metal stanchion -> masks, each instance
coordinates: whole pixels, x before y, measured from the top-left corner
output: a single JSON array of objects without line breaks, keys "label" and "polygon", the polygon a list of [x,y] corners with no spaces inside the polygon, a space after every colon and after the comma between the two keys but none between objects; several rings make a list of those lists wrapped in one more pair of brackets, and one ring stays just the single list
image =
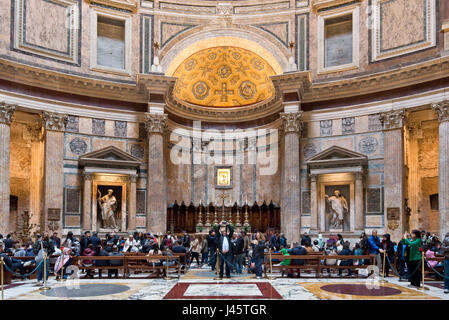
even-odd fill
[{"label": "metal stanchion", "polygon": [[219,276],[219,250],[217,247],[216,254],[216,277],[215,275],[214,280],[221,280],[221,278]]},{"label": "metal stanchion", "polygon": [[383,253],[383,257],[382,274],[382,280],[378,281],[381,283],[386,283],[389,281],[385,280],[385,268],[386,252],[384,249]]},{"label": "metal stanchion", "polygon": [[47,254],[48,253],[44,252],[44,259],[43,263],[44,269],[44,275],[43,279],[44,283],[42,287],[39,288],[39,290],[50,290],[51,288],[47,286]]},{"label": "metal stanchion", "polygon": [[1,282],[1,292],[2,300],[4,300],[4,259],[5,258],[1,257],[0,264],[0,268],[1,276],[0,274]]},{"label": "metal stanchion", "polygon": [[269,248],[269,252],[270,266],[270,274],[269,278],[267,275],[267,279],[272,280],[274,279],[272,275],[272,255],[271,248]]},{"label": "metal stanchion", "polygon": [[166,274],[164,278],[164,280],[170,280],[169,276],[168,275],[169,267],[168,263],[169,265],[168,257],[168,253],[166,256]]},{"label": "metal stanchion", "polygon": [[422,286],[417,289],[422,290],[429,290],[429,288],[424,286],[425,282],[425,264],[424,255],[424,251],[421,251],[422,257]]}]

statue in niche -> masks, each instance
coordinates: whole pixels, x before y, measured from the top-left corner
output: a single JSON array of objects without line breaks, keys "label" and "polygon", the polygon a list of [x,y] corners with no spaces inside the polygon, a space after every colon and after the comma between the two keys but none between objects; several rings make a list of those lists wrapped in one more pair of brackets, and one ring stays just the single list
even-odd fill
[{"label": "statue in niche", "polygon": [[348,205],[347,201],[343,195],[342,196],[339,190],[335,190],[332,196],[325,195],[325,199],[329,206],[329,214],[331,215],[330,222],[330,229],[343,229],[344,221],[344,214],[348,212]]},{"label": "statue in niche", "polygon": [[97,200],[100,206],[101,210],[101,214],[102,224],[103,228],[110,229],[116,229],[117,227],[115,219],[115,212],[117,208],[117,201],[113,193],[114,192],[111,188],[107,190],[108,193],[104,196],[102,196],[100,190],[98,190],[98,196]]}]

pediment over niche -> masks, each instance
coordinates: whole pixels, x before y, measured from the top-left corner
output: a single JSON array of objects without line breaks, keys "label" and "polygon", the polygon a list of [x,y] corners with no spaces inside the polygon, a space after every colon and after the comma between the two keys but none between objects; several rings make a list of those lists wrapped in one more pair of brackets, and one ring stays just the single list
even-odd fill
[{"label": "pediment over niche", "polygon": [[137,158],[126,152],[114,146],[109,146],[104,148],[85,154],[79,158],[80,165],[87,166],[108,166],[128,168],[136,168],[141,165],[141,161]]},{"label": "pediment over niche", "polygon": [[364,166],[367,162],[367,156],[363,154],[356,152],[340,147],[336,146],[332,146],[308,159],[307,164],[309,168],[329,168],[333,167],[354,166]]}]

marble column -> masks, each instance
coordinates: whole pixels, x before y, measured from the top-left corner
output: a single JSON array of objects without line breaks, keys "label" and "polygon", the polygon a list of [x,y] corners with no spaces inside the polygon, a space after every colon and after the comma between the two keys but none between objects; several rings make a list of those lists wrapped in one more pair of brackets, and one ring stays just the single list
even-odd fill
[{"label": "marble column", "polygon": [[11,232],[9,225],[10,223],[10,125],[12,116],[16,107],[17,106],[9,105],[4,102],[0,104],[0,181],[0,234],[6,234]]},{"label": "marble column", "polygon": [[439,125],[439,184],[438,188],[439,196],[438,194],[439,202],[439,222],[440,238],[442,239],[449,230],[449,99],[436,104],[432,104],[432,107],[438,115]]},{"label": "marble column", "polygon": [[38,225],[40,222],[40,217],[42,210],[43,203],[42,199],[43,191],[43,182],[44,170],[43,166],[44,154],[44,148],[42,126],[40,123],[33,125],[28,125],[27,128],[28,134],[30,135],[32,147],[31,148],[31,161],[30,184],[30,210],[31,215],[30,223]]},{"label": "marble column", "polygon": [[[405,176],[404,171],[404,147],[403,130],[406,120],[405,110],[396,110],[380,114],[380,120],[383,126],[384,146],[384,209],[384,227],[385,231],[391,234],[392,239],[400,239],[404,231],[404,180]],[[388,220],[387,212],[389,208],[395,210],[399,209],[399,215],[398,219]]]},{"label": "marble column", "polygon": [[148,165],[147,198],[147,232],[159,233],[166,233],[166,228],[167,204],[166,202],[167,194],[164,157],[164,133],[166,128],[167,114],[146,113],[146,124],[145,124],[148,135]]},{"label": "marble column", "polygon": [[419,208],[420,184],[418,164],[419,144],[418,139],[421,138],[422,133],[421,128],[421,122],[417,123],[409,123],[407,124],[409,132],[408,150],[407,154],[408,158],[408,162],[407,162],[409,171],[408,174],[408,204],[411,210],[411,214],[409,224],[409,231],[420,228],[418,212]]},{"label": "marble column", "polygon": [[82,226],[83,231],[91,231],[92,227],[92,200],[93,196],[92,191],[92,174],[90,173],[85,173],[87,172],[83,173],[83,209]]},{"label": "marble column", "polygon": [[303,123],[302,124],[303,111],[295,112],[281,113],[281,117],[283,121],[284,139],[284,154],[283,185],[282,191],[284,195],[281,207],[281,213],[284,217],[283,222],[285,223],[281,227],[289,243],[300,243],[301,223],[300,200],[300,169],[299,146],[300,132],[301,134]]},{"label": "marble column", "polygon": [[128,226],[128,230],[131,231],[135,231],[136,229],[136,200],[137,196],[136,194],[137,190],[136,185],[137,179],[137,175],[132,174],[134,175],[130,175],[129,201],[129,207]]},{"label": "marble column", "polygon": [[311,214],[311,228],[310,233],[312,234],[319,233],[318,210],[318,204],[317,175],[311,173],[310,178],[310,198],[311,204],[310,202]]},{"label": "marble column", "polygon": [[365,223],[364,201],[363,200],[364,196],[363,179],[363,174],[361,173],[356,173],[355,180],[355,231],[364,231]]},{"label": "marble column", "polygon": [[[44,198],[44,205],[43,224],[40,229],[47,231],[55,231],[62,235],[63,217],[63,199],[64,177],[63,168],[64,146],[64,131],[68,116],[64,114],[47,112],[43,112],[42,119],[45,126],[45,159]],[[49,221],[48,216],[49,209],[59,209],[60,214],[59,221]]]}]

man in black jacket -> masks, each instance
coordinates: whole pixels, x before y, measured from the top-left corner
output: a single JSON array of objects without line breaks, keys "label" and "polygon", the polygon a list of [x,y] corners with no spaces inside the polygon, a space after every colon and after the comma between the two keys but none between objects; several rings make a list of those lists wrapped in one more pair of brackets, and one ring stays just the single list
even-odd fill
[{"label": "man in black jacket", "polygon": [[[216,227],[215,232],[217,235],[217,247],[220,254],[219,258],[219,262],[220,268],[219,275],[220,281],[223,277],[224,269],[224,264],[226,264],[226,277],[231,278],[232,261],[232,257],[231,246],[232,246],[231,241],[234,230],[230,224],[225,221],[223,221]],[[220,225],[224,227],[220,234]],[[229,230],[229,235],[228,232],[228,228]]]},{"label": "man in black jacket", "polygon": [[184,236],[182,237],[183,243],[182,243],[184,247],[190,249],[190,237],[186,231],[184,231]]},{"label": "man in black jacket", "polygon": [[88,246],[91,242],[90,241],[90,231],[85,231],[83,236],[81,237],[80,242],[80,253],[82,254],[84,251]]},{"label": "man in black jacket", "polygon": [[235,270],[236,273],[240,274],[242,273],[243,265],[243,256],[244,242],[242,236],[238,233],[234,233],[232,243],[232,248],[233,262]]},{"label": "man in black jacket", "polygon": [[[179,239],[176,244],[172,248],[172,252],[175,253],[187,253],[187,250],[185,246],[183,246],[183,241]],[[184,264],[188,263],[188,261],[186,262],[184,257],[180,257],[180,262],[183,266],[182,265],[182,269],[185,268]]]},{"label": "man in black jacket", "polygon": [[[298,245],[292,248],[293,249],[288,250],[288,253],[291,255],[305,255],[307,254],[307,250],[302,246],[300,245]],[[304,265],[304,260],[302,259],[295,259],[291,260],[291,265]],[[291,269],[289,269],[288,274],[287,276],[291,278],[293,277],[293,273],[290,272]],[[300,269],[296,269],[298,276],[299,278],[300,276]]]},{"label": "man in black jacket", "polygon": [[212,229],[209,233],[208,240],[207,238],[208,244],[209,255],[210,257],[209,264],[211,267],[213,272],[215,270],[216,266],[216,258],[217,240],[217,236],[215,231],[213,230]]},{"label": "man in black jacket", "polygon": [[98,236],[97,232],[94,232],[92,236],[90,238],[90,242],[93,246],[94,247],[95,255],[98,255],[101,247],[101,240]]}]

